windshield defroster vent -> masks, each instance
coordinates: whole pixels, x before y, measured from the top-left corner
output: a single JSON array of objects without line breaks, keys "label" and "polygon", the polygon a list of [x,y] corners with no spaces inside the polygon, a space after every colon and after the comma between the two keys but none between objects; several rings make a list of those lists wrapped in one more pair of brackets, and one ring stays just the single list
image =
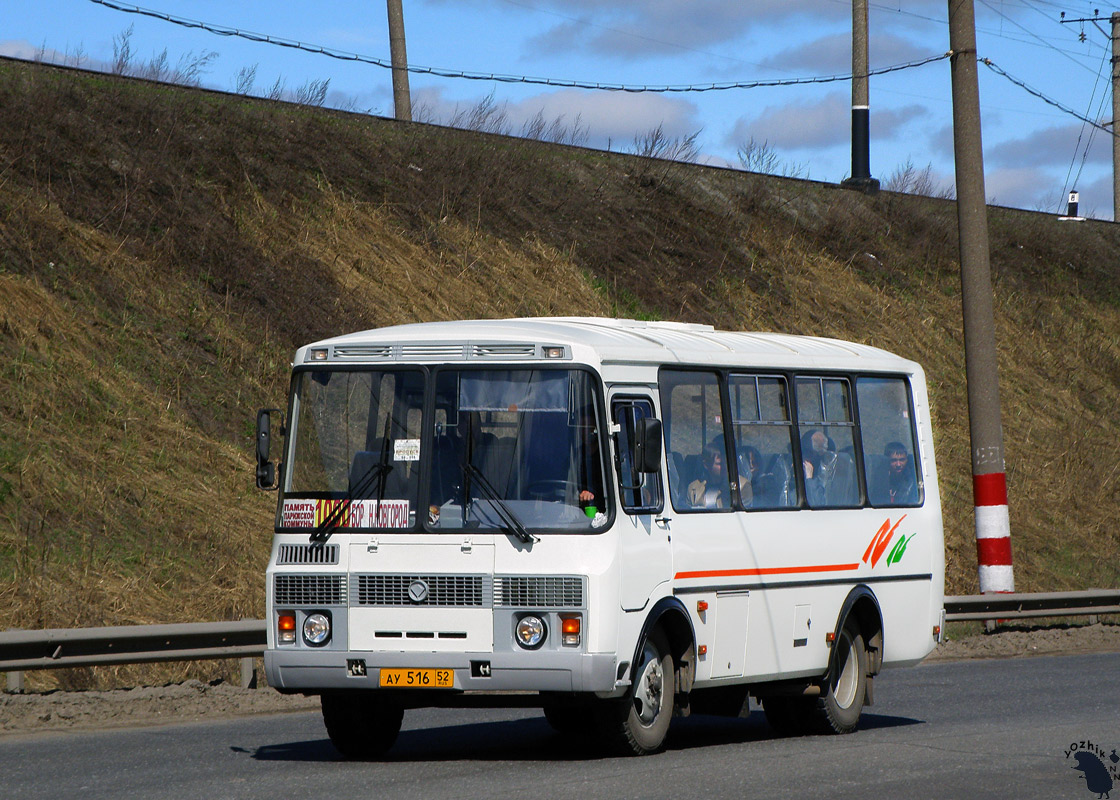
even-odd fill
[{"label": "windshield defroster vent", "polygon": [[335,544],[322,545],[322,544],[303,545],[295,544],[283,544],[278,547],[276,565],[337,565],[339,560],[339,546]]}]

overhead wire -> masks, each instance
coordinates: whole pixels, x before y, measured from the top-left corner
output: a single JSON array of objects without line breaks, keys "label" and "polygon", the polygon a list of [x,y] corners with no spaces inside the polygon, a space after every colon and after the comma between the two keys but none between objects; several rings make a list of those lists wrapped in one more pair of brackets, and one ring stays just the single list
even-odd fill
[{"label": "overhead wire", "polygon": [[1044,102],[1082,121],[1092,127],[1105,132],[1112,136],[1118,135],[1101,123],[1079,113],[1075,110],[1048,96],[1017,78],[1011,75],[989,59],[980,57],[979,62],[997,74],[1003,77]]},{"label": "overhead wire", "polygon": [[[1086,143],[1078,172],[1071,185],[1070,179],[1086,128],[1086,123],[1082,122],[1069,167],[1063,186],[1062,196],[1069,189],[1076,186],[1084,168],[1089,150],[1096,132],[1096,128],[1090,128],[1088,141]],[[1091,112],[1106,62],[1106,58],[1103,55],[1097,77],[1094,82],[1090,98],[1087,105],[1086,116]],[[1103,103],[1107,93],[1102,91],[1101,100],[1098,106],[1097,118],[1099,118]]]},{"label": "overhead wire", "polygon": [[[511,83],[632,93],[700,93],[705,92],[829,83],[852,80],[852,74],[801,77],[797,78],[679,85],[643,85],[621,84],[490,73],[481,73],[414,65],[409,65],[403,68],[410,73],[449,78],[506,83]],[[199,29],[218,35],[245,39],[300,50],[341,60],[358,62],[393,70],[391,60],[348,52],[309,43],[184,18],[137,6],[118,3],[113,0],[91,0],[89,1],[122,12],[148,16],[185,27]],[[952,53],[946,52],[925,58],[868,71],[869,76],[881,75],[922,66],[949,58]]]}]

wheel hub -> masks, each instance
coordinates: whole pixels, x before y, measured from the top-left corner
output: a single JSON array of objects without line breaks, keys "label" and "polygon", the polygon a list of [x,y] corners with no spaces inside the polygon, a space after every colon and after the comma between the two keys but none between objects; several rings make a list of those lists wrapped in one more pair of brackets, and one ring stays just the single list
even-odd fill
[{"label": "wheel hub", "polygon": [[647,660],[635,688],[634,701],[637,714],[643,725],[650,725],[656,720],[661,707],[664,688],[664,676],[660,660],[646,653]]}]

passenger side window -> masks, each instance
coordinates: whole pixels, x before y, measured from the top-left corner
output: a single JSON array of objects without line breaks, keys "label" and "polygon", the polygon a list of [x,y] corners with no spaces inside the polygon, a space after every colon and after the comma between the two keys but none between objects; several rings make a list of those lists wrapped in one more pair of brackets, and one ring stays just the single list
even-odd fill
[{"label": "passenger side window", "polygon": [[637,420],[654,416],[651,400],[639,398],[619,398],[612,403],[612,421],[620,426],[617,441],[619,483],[623,509],[628,514],[660,512],[662,505],[662,487],[660,473],[641,473],[635,469],[632,459],[634,436]]},{"label": "passenger side window", "polygon": [[920,475],[907,381],[902,378],[858,378],[856,384],[860,410],[860,424],[869,502],[875,506],[917,506],[923,503],[924,488]]},{"label": "passenger side window", "polygon": [[855,463],[854,434],[855,428],[851,402],[850,385],[846,379],[837,378],[797,377],[796,383],[799,429],[801,448],[802,470],[809,507],[855,507],[860,505],[859,481]]},{"label": "passenger side window", "polygon": [[792,436],[793,426],[789,410],[788,388],[785,378],[778,376],[731,375],[729,382],[729,390],[741,502],[747,509],[770,509],[797,506],[797,493],[793,462]]},{"label": "passenger side window", "polygon": [[703,510],[731,510],[732,502],[728,472],[728,456],[724,433],[719,378],[715,373],[663,370],[660,380],[661,400],[666,447],[666,456],[672,505],[678,511]]}]

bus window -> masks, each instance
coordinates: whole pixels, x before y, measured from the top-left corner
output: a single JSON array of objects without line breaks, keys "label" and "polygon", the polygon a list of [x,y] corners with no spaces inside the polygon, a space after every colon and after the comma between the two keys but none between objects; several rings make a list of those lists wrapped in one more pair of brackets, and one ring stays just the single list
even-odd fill
[{"label": "bus window", "polygon": [[633,468],[632,457],[633,436],[637,420],[654,416],[650,400],[638,398],[621,398],[614,401],[612,407],[612,419],[620,428],[617,441],[620,494],[625,513],[656,513],[662,509],[660,474],[656,473],[639,473]]},{"label": "bus window", "polygon": [[729,388],[741,498],[744,507],[752,509],[774,509],[797,505],[796,483],[793,470],[792,423],[789,412],[787,385],[784,377],[774,376],[731,375],[729,381]]},{"label": "bus window", "polygon": [[870,503],[875,506],[905,505],[916,506],[923,502],[922,484],[917,467],[917,453],[910,410],[908,385],[904,378],[858,378],[856,384],[860,410],[860,427]]},{"label": "bus window", "polygon": [[797,377],[796,384],[802,466],[809,507],[851,507],[860,505],[859,481],[855,463],[854,424],[851,407],[850,388],[847,380],[839,378]]},{"label": "bus window", "polygon": [[718,375],[713,373],[664,370],[660,382],[671,496],[676,511],[701,510],[729,510],[731,506],[728,459],[723,426]]},{"label": "bus window", "polygon": [[609,503],[603,474],[599,414],[594,381],[589,373],[580,370],[540,369],[443,369],[435,379],[436,422],[429,493],[428,526],[438,531],[503,528],[503,514],[512,514],[526,527],[579,531],[598,531],[608,523]]},{"label": "bus window", "polygon": [[342,503],[348,510],[338,515],[337,528],[412,528],[416,521],[424,382],[424,375],[418,370],[355,371],[351,370],[299,372],[295,385],[298,400],[293,457],[290,464],[285,497],[288,504],[312,503],[317,510],[313,515],[317,525]]}]

